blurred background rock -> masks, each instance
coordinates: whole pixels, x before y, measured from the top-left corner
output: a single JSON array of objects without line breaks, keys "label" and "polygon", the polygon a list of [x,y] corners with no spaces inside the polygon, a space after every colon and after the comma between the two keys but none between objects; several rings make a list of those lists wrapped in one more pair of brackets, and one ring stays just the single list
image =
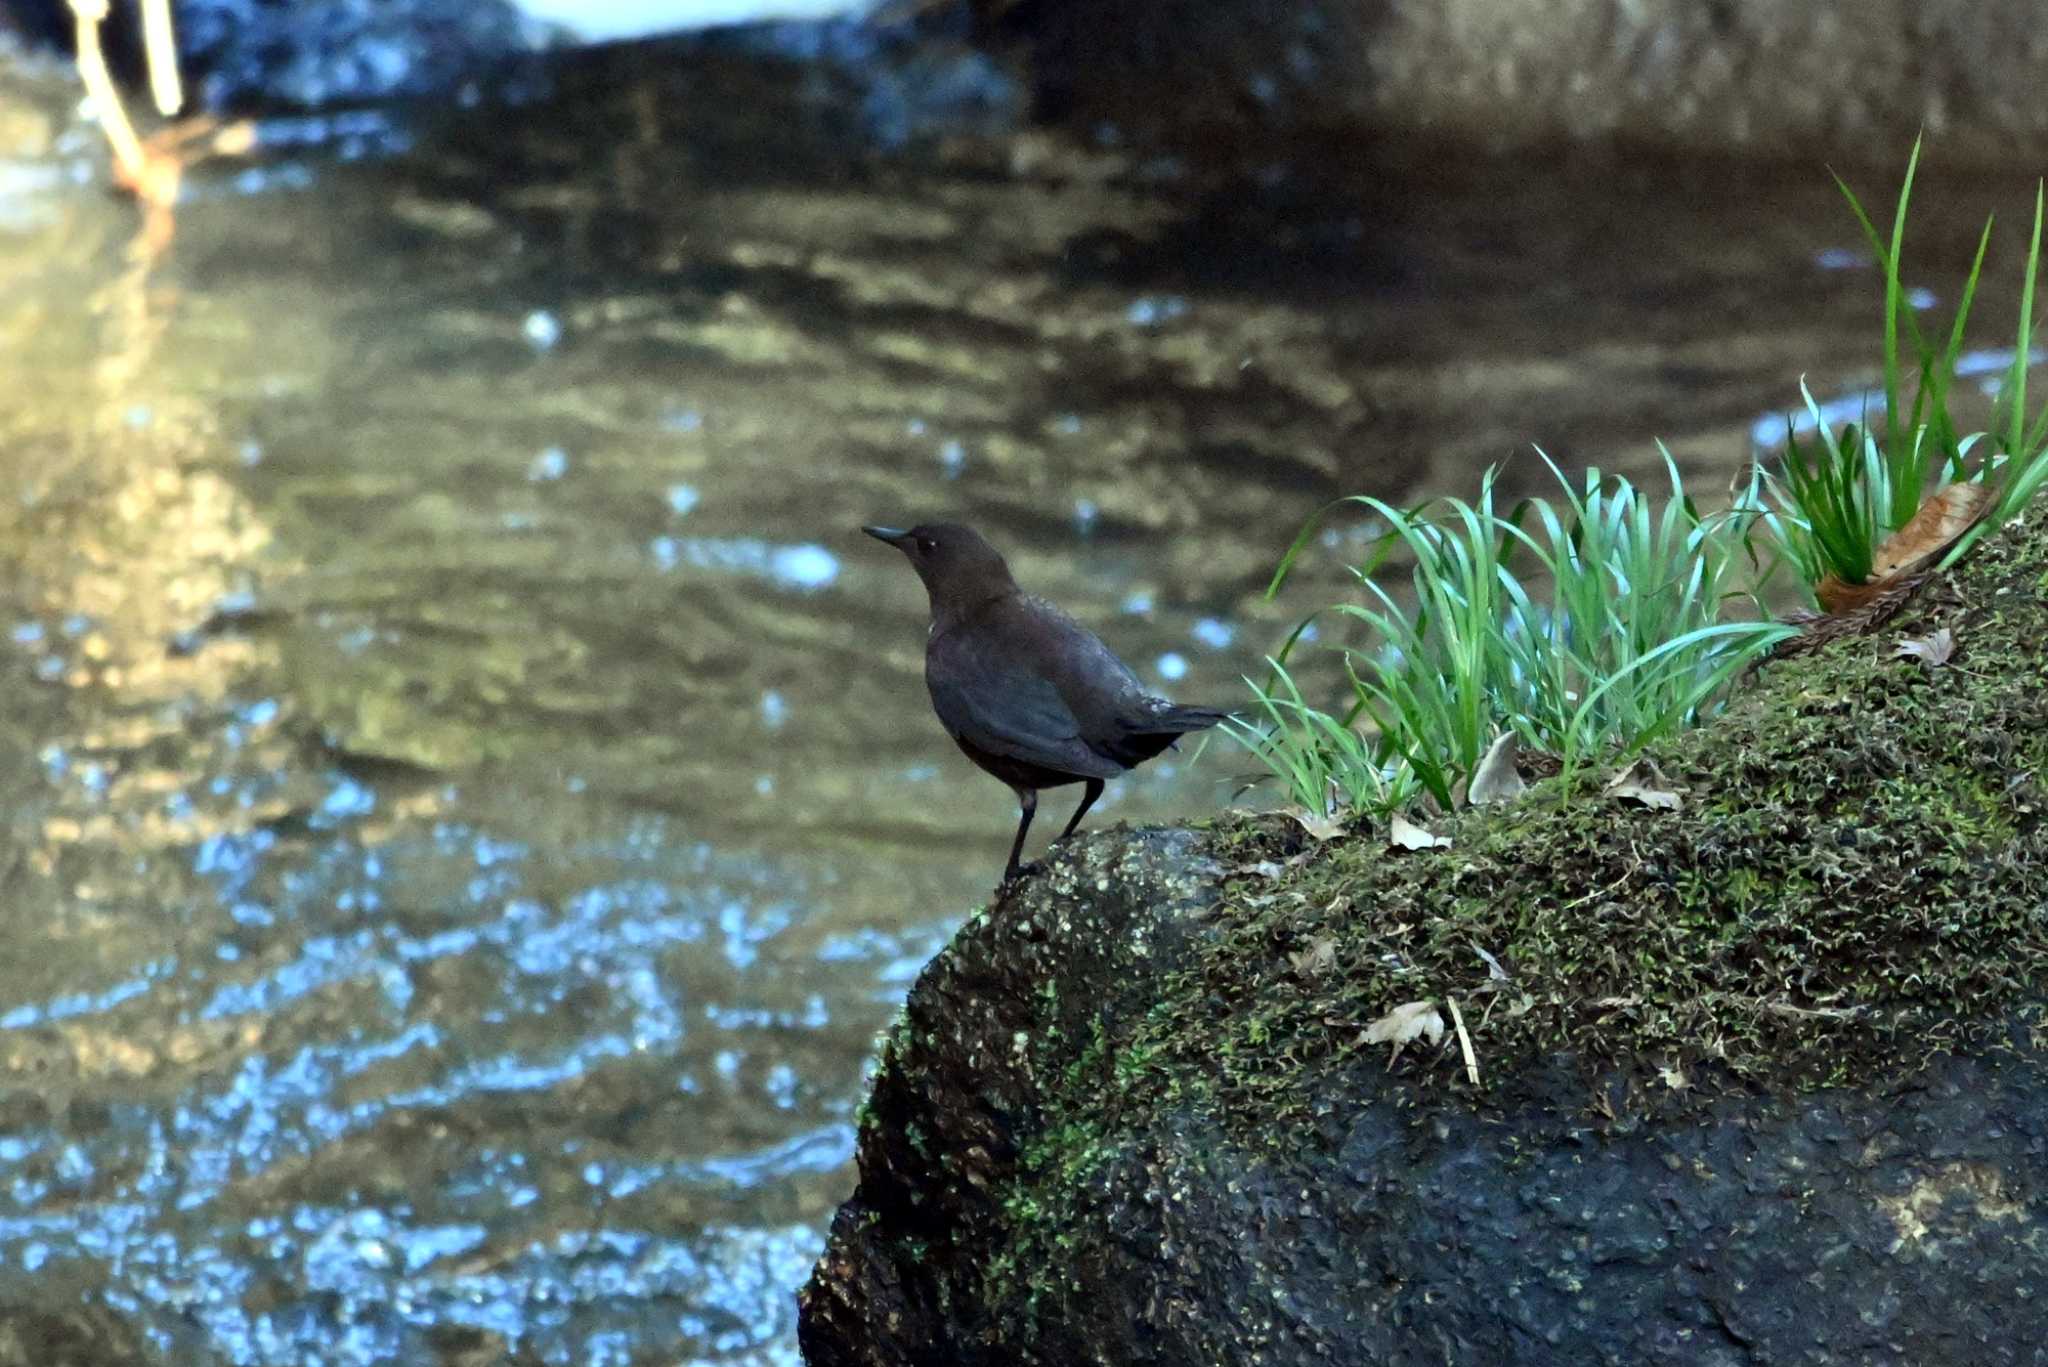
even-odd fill
[{"label": "blurred background rock", "polygon": [[[2048,95],[2037,76],[2048,57],[2048,30],[2031,0],[1294,0],[1129,0],[1112,6],[1078,0],[861,0],[177,0],[179,44],[209,108],[325,103],[442,89],[493,63],[555,43],[615,40],[722,24],[837,19],[912,42],[971,42],[997,57],[1032,90],[1036,114],[1170,134],[1270,131],[1329,124],[1452,134],[1499,147],[1606,138],[1711,151],[1881,159],[1921,127],[1941,138],[1945,156],[1990,162],[2037,151],[2048,137]],[[3,0],[0,22],[41,41],[61,42],[70,22],[62,0]],[[119,4],[111,44],[125,62],[134,60],[133,14]]]}]

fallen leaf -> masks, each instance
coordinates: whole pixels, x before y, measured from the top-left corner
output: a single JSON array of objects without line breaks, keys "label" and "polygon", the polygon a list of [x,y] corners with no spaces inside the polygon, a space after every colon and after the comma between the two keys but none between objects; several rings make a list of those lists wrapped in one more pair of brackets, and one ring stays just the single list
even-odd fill
[{"label": "fallen leaf", "polygon": [[1676,811],[1682,807],[1681,791],[1665,786],[1667,782],[1653,762],[1640,760],[1612,777],[1606,786],[1606,793],[1617,800],[1630,801],[1652,809]]},{"label": "fallen leaf", "polygon": [[1507,730],[1492,743],[1470,780],[1467,795],[1468,802],[1474,806],[1509,802],[1522,794],[1526,786],[1515,766],[1518,747],[1516,733]]},{"label": "fallen leaf", "polygon": [[1449,837],[1437,835],[1395,813],[1390,816],[1389,839],[1390,846],[1410,851],[1451,847],[1452,841]]},{"label": "fallen leaf", "polygon": [[1680,1065],[1659,1065],[1659,1078],[1667,1088],[1681,1093],[1690,1089],[1692,1084]]},{"label": "fallen leaf", "polygon": [[1290,962],[1297,973],[1306,976],[1315,976],[1333,966],[1335,962],[1335,941],[1329,936],[1318,936],[1310,939],[1307,949],[1289,954]]},{"label": "fallen leaf", "polygon": [[1318,815],[1302,807],[1287,808],[1285,814],[1301,826],[1305,833],[1320,843],[1333,839],[1345,833],[1345,827],[1342,819],[1326,815]]},{"label": "fallen leaf", "polygon": [[1949,628],[1943,627],[1920,637],[1902,639],[1895,649],[1895,658],[1918,658],[1929,670],[1947,663],[1953,654],[1954,642],[1953,634]]},{"label": "fallen leaf", "polygon": [[1270,860],[1263,860],[1246,866],[1244,871],[1257,876],[1270,879],[1276,879],[1282,876],[1284,872],[1282,865]]},{"label": "fallen leaf", "polygon": [[1473,947],[1477,955],[1484,961],[1488,968],[1490,981],[1508,981],[1511,976],[1495,956],[1482,947],[1475,945]]},{"label": "fallen leaf", "polygon": [[1907,578],[1928,566],[1983,517],[1993,503],[1992,492],[1985,484],[1951,483],[1929,495],[1909,522],[1877,547],[1870,576],[1861,584],[1848,584],[1831,574],[1814,588],[1822,607],[1831,615],[1864,611]]},{"label": "fallen leaf", "polygon": [[1390,1043],[1392,1047],[1389,1064],[1398,1058],[1403,1046],[1419,1037],[1425,1037],[1432,1043],[1440,1043],[1446,1031],[1444,1019],[1430,999],[1398,1005],[1370,1024],[1361,1038],[1365,1044]]},{"label": "fallen leaf", "polygon": [[1989,510],[1992,500],[1992,488],[1980,482],[1950,483],[1927,497],[1907,524],[1880,544],[1873,558],[1871,580],[1879,582],[1917,571],[1945,551]]}]

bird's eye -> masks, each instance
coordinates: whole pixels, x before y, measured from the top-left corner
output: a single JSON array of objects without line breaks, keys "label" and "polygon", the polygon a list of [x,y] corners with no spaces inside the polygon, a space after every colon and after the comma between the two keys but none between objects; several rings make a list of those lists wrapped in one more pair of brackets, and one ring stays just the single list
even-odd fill
[{"label": "bird's eye", "polygon": [[916,541],[916,547],[921,554],[931,554],[936,548],[935,542],[931,539],[926,537],[918,537]]}]

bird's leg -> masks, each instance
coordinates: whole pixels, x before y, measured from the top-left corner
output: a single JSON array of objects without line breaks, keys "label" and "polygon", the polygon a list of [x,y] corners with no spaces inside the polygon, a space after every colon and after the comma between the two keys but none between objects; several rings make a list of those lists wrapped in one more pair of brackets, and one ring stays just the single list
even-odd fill
[{"label": "bird's leg", "polygon": [[1083,798],[1057,840],[1063,841],[1072,834],[1085,814],[1104,792],[1105,784],[1103,780],[1091,778],[1087,780]]},{"label": "bird's leg", "polygon": [[1037,793],[1035,789],[1017,788],[1016,792],[1020,803],[1020,819],[1003,880],[1005,886],[1017,879],[1020,873],[1020,858],[1028,830],[1035,814],[1037,803]]}]

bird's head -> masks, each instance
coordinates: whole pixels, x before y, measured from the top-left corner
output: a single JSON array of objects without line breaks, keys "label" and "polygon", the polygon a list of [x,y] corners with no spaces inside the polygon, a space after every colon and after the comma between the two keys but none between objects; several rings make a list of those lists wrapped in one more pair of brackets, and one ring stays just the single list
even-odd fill
[{"label": "bird's head", "polygon": [[1014,591],[1015,585],[1002,555],[974,530],[959,523],[920,524],[908,530],[866,525],[862,531],[903,551],[927,588],[936,615],[949,606],[960,611],[993,597]]}]

